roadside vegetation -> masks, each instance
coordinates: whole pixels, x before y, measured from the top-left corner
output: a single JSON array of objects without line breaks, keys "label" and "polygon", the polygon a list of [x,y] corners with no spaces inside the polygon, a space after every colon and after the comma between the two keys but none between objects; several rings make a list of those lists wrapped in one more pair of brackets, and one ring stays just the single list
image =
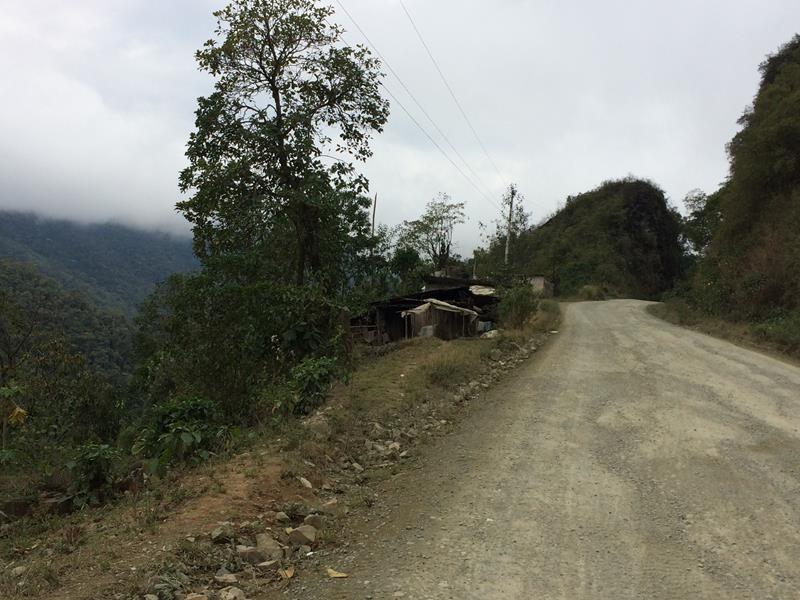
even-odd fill
[{"label": "roadside vegetation", "polygon": [[[39,264],[15,259],[0,261],[0,419],[3,423],[0,456],[0,539],[5,539],[10,521],[14,531],[68,512],[100,510],[107,504],[149,495],[175,472],[227,457],[263,439],[284,435],[329,398],[332,390],[346,389],[362,363],[349,338],[349,317],[380,297],[420,290],[423,275],[442,268],[468,273],[471,265],[455,253],[454,227],[465,220],[464,204],[442,193],[428,203],[422,215],[393,229],[370,226],[368,182],[357,170],[358,163],[369,156],[371,138],[381,132],[390,108],[379,92],[380,64],[366,48],[341,44],[342,29],[330,21],[333,11],[312,0],[238,0],[214,14],[219,24],[214,37],[197,52],[198,66],[214,80],[212,93],[198,100],[195,129],[187,145],[188,166],[179,177],[186,197],[177,207],[193,226],[194,270],[171,275],[140,303],[133,319],[104,303],[126,292],[97,285],[97,294],[69,288],[60,269],[71,262]],[[479,349],[499,344],[513,350],[518,334],[508,333],[495,341],[443,343],[419,377],[426,390],[445,389],[467,377],[486,358]],[[502,327],[515,332],[556,319],[557,307],[508,282],[503,289]],[[82,255],[79,280],[108,279]],[[69,228],[55,239],[80,235],[91,229]],[[56,224],[49,223],[32,238],[44,237]],[[341,160],[328,160],[335,148]],[[406,410],[418,398],[411,393]],[[21,217],[19,224],[37,225]]]},{"label": "roadside vegetation", "polygon": [[[294,482],[295,462],[359,464],[371,423],[397,422],[407,431],[448,421],[483,384],[481,374],[496,379],[507,356],[531,353],[561,318],[557,301],[538,298],[529,282],[535,274],[550,278],[560,297],[592,301],[625,296],[668,300],[654,311],[675,322],[730,335],[800,357],[800,181],[797,152],[800,135],[800,36],[762,63],[760,90],[729,147],[732,171],[724,185],[710,196],[696,190],[686,198],[688,217],[681,217],[654,182],[632,177],[606,183],[568,200],[556,214],[533,226],[517,187],[508,187],[494,231],[469,260],[457,255],[453,229],[466,220],[465,204],[442,193],[428,203],[423,214],[392,229],[370,223],[369,183],[357,170],[389,116],[389,103],[380,95],[381,64],[365,47],[345,45],[332,9],[311,0],[237,0],[216,13],[216,35],[197,52],[198,66],[215,82],[209,94],[197,101],[196,127],[187,144],[188,167],[179,176],[185,199],[176,206],[192,226],[194,259],[178,254],[179,269],[143,300],[128,298],[135,284],[116,286],[83,255],[76,283],[62,273],[69,260],[29,263],[15,241],[14,260],[0,260],[0,553],[8,564],[34,557],[43,568],[23,589],[7,572],[0,576],[2,596],[57,589],[62,574],[46,565],[53,552],[70,555],[82,546],[108,542],[99,528],[84,534],[92,510],[111,518],[110,531],[155,529],[175,506],[215,490],[216,482],[188,490],[177,483],[254,450],[287,452],[275,469]],[[377,299],[419,291],[424,276],[435,271],[490,278],[499,283],[501,334],[492,339],[412,340],[380,350],[352,347],[348,319]],[[137,268],[131,281],[149,281],[153,269]],[[40,541],[56,530],[59,547]],[[92,566],[114,578],[115,568],[101,564]],[[92,284],[88,295],[78,290],[80,282]]]},{"label": "roadside vegetation", "polygon": [[688,249],[686,278],[667,298],[667,311],[673,320],[688,324],[713,326],[713,322],[727,322],[731,331],[746,331],[746,338],[796,356],[800,354],[800,212],[800,169],[797,158],[800,134],[800,35],[791,40],[760,65],[761,81],[752,106],[747,108],[739,121],[741,128],[728,145],[730,172],[728,180],[710,196],[699,190],[689,193],[685,202],[689,214],[684,223],[684,235]]},{"label": "roadside vegetation", "polygon": [[[518,328],[506,328],[499,337],[444,341],[434,338],[419,338],[384,347],[362,347],[355,352],[349,378],[332,386],[319,410],[310,416],[289,416],[269,429],[257,431],[225,449],[216,446],[214,455],[176,462],[173,468],[93,510],[55,514],[38,513],[6,525],[0,538],[0,558],[9,568],[0,572],[0,596],[11,598],[114,595],[127,600],[150,592],[168,598],[208,586],[221,567],[240,574],[254,568],[239,558],[233,545],[218,545],[208,539],[220,520],[236,523],[237,540],[243,540],[262,530],[282,531],[285,526],[275,521],[278,510],[290,513],[336,499],[337,513],[327,516],[324,534],[314,548],[335,548],[346,528],[345,513],[369,508],[376,497],[373,485],[413,465],[418,445],[430,437],[444,434],[467,413],[471,401],[544,343],[549,331],[559,328],[560,314],[558,303],[545,299],[533,306]],[[196,398],[162,405],[158,416],[165,422],[195,423],[189,430],[208,430],[213,440],[215,419]],[[86,470],[86,479],[93,481],[114,469],[116,449],[95,444],[83,451],[74,468]],[[256,571],[251,582],[260,593],[267,589],[280,590],[284,578],[275,574],[261,578]],[[284,567],[298,566],[309,559],[299,552],[283,560]],[[90,496],[114,487],[94,485],[79,491]],[[297,482],[300,475],[312,482],[314,492]],[[247,577],[237,584],[249,591]],[[175,447],[165,439],[164,449]]]}]

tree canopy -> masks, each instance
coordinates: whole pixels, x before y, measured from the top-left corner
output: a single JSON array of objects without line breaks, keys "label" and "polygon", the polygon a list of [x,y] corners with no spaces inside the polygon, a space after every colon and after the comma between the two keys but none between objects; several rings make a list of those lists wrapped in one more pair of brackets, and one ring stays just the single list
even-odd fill
[{"label": "tree canopy", "polygon": [[791,321],[795,347],[800,347],[800,197],[800,36],[796,36],[760,65],[761,81],[756,97],[739,121],[741,128],[728,145],[731,172],[725,184],[709,198],[703,211],[692,216],[711,216],[708,248],[695,273],[691,294],[696,305],[710,312],[748,320]]},{"label": "tree canopy", "polygon": [[441,192],[436,198],[427,203],[425,212],[417,219],[405,222],[401,225],[398,246],[412,249],[425,258],[438,270],[446,267],[453,255],[453,234],[455,226],[465,222],[464,202],[453,202],[450,196]]},{"label": "tree canopy", "polygon": [[223,262],[242,273],[284,282],[291,276],[297,285],[304,285],[308,273],[327,284],[339,277],[344,255],[367,234],[367,181],[357,174],[350,159],[362,160],[370,156],[370,135],[381,130],[388,116],[388,103],[379,95],[380,64],[365,47],[344,45],[341,28],[329,21],[334,11],[311,0],[236,0],[214,14],[217,18],[216,36],[197,52],[198,67],[215,78],[214,93],[197,101],[196,130],[190,137],[187,152],[190,164],[181,174],[181,188],[192,196],[177,206],[193,226],[196,253],[206,265]]}]

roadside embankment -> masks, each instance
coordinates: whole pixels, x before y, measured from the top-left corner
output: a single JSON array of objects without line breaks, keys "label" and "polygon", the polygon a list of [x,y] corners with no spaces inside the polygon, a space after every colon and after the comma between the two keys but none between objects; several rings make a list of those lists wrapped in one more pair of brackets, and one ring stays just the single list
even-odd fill
[{"label": "roadside embankment", "polygon": [[327,402],[310,416],[288,422],[255,438],[247,449],[231,456],[221,456],[196,468],[177,471],[110,506],[65,516],[47,515],[6,525],[0,534],[0,598],[58,598],[70,600],[105,598],[146,600],[250,598],[300,581],[304,569],[329,569],[335,578],[337,565],[325,564],[327,551],[348,542],[348,515],[367,509],[375,502],[377,484],[415,467],[416,449],[427,441],[447,434],[492,385],[542,347],[559,322],[561,313],[556,302],[543,302],[535,318],[522,330],[507,331],[492,338],[452,340],[416,339],[379,352],[363,350],[348,381],[334,387]]}]

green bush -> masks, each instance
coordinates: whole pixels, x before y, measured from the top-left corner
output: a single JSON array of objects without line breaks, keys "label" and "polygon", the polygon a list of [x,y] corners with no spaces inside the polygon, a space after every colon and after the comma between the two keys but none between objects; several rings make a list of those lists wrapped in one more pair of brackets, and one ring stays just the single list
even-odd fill
[{"label": "green bush", "polygon": [[[262,404],[253,400],[264,395],[264,390],[287,383],[298,396],[298,402],[283,402],[281,412],[287,413],[306,410],[304,403],[318,400],[314,387],[327,384],[333,359],[341,360],[346,354],[343,307],[331,300],[330,294],[312,285],[300,287],[259,280],[253,283],[230,281],[221,286],[211,270],[188,277],[175,277],[159,289],[144,306],[138,321],[137,351],[139,359],[134,384],[141,391],[144,403],[159,403],[160,399],[186,393],[198,394],[215,401],[227,422],[258,422],[264,417]],[[306,387],[305,376],[312,378]]]},{"label": "green bush", "polygon": [[558,302],[554,300],[550,299],[540,300],[539,306],[539,310],[551,316],[556,316],[560,315],[560,310]]},{"label": "green bush", "polygon": [[87,443],[78,448],[75,458],[66,464],[71,477],[71,482],[68,489],[68,494],[72,496],[74,505],[79,508],[87,505],[96,506],[104,502],[113,496],[115,492],[115,487],[119,480],[120,467],[122,455],[119,450],[106,444]]},{"label": "green bush", "polygon": [[341,373],[337,361],[330,357],[318,357],[314,358],[305,358],[291,370],[290,388],[292,393],[292,404],[290,409],[293,414],[307,414],[314,408],[320,405],[324,400],[334,379]]},{"label": "green bush", "polygon": [[753,333],[763,340],[777,344],[786,350],[793,353],[800,352],[800,312],[781,314],[770,319],[756,324],[752,326]]},{"label": "green bush", "polygon": [[232,432],[230,428],[222,424],[221,414],[215,403],[207,399],[195,396],[183,396],[172,399],[156,407],[151,411],[150,420],[134,444],[132,450],[135,455],[148,459],[148,468],[151,472],[163,474],[169,465],[177,463],[196,463],[209,458],[217,450],[229,441]]},{"label": "green bush", "polygon": [[604,300],[606,296],[604,290],[600,286],[594,285],[585,285],[580,288],[579,295],[581,299],[588,301],[597,301]]},{"label": "green bush", "polygon": [[501,321],[505,327],[514,328],[521,328],[535,313],[538,306],[538,299],[534,290],[530,285],[523,285],[521,286],[512,288],[505,292],[500,302],[499,308]]}]

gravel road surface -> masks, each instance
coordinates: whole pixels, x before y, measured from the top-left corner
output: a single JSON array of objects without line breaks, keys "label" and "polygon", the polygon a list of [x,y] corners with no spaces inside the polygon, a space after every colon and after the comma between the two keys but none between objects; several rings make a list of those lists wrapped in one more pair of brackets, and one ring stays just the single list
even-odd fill
[{"label": "gravel road surface", "polygon": [[382,485],[382,502],[367,519],[353,524],[353,541],[331,566],[351,573],[349,579],[299,581],[285,595],[297,598],[511,599],[739,599],[800,598],[800,367],[665,323],[646,312],[646,302],[622,300],[567,305],[563,328],[549,347],[492,390],[451,435],[441,438],[424,451],[415,470]]}]

